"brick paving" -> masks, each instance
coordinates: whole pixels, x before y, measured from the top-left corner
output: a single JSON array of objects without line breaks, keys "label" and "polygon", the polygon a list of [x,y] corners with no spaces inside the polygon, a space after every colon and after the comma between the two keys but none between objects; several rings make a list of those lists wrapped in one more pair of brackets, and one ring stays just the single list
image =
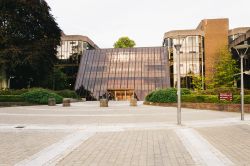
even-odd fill
[{"label": "brick paving", "polygon": [[142,130],[138,131],[113,132],[109,133],[97,133],[95,136],[81,144],[78,148],[58,163],[58,165],[89,165],[112,166],[121,165],[128,166],[126,165],[139,166],[146,166],[169,165],[177,165],[183,166],[190,165],[195,165],[190,155],[182,145],[179,139],[176,135],[172,130]]},{"label": "brick paving", "polygon": [[249,166],[250,164],[250,126],[248,125],[238,125],[234,126],[224,127],[217,126],[219,127],[215,127],[201,128],[196,130],[201,133],[211,144],[227,156],[235,165],[240,166]]},{"label": "brick paving", "polygon": [[[83,103],[72,103],[73,106],[65,108],[60,105],[54,107],[44,106],[13,107],[5,108],[0,108],[0,166],[17,164],[29,166],[38,165],[97,165],[132,166],[136,165],[141,166],[162,166],[166,165],[175,166],[179,166],[208,165],[215,166],[214,163],[220,166],[230,163],[237,165],[250,165],[250,114],[246,114],[244,122],[240,121],[240,114],[231,112],[223,112],[204,110],[182,109],[182,126],[176,125],[176,108],[170,107],[145,106],[140,103],[138,107],[130,107],[128,102],[110,102],[109,108],[100,108],[98,102],[85,102]],[[218,159],[218,162],[209,162],[210,156],[214,159]],[[15,129],[17,125],[26,127],[22,129]],[[191,147],[197,143],[202,146]],[[181,137],[185,135],[185,140]]]},{"label": "brick paving", "polygon": [[45,132],[29,132],[24,131],[18,132],[2,132],[4,131],[0,132],[0,165],[2,166],[6,166],[13,165],[22,160],[36,153],[50,145],[56,142],[66,135],[65,133]]}]

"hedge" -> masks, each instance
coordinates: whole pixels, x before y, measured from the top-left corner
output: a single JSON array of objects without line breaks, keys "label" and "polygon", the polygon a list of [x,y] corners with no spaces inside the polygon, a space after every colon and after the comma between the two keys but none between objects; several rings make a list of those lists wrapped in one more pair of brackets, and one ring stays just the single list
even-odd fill
[{"label": "hedge", "polygon": [[164,89],[156,90],[149,99],[150,102],[168,103],[176,102],[177,98],[176,89],[170,88],[172,89]]},{"label": "hedge", "polygon": [[145,98],[145,101],[150,101],[150,99],[153,95],[155,92],[156,91],[154,91],[150,92]]},{"label": "hedge", "polygon": [[[182,102],[186,102],[201,103],[230,103],[239,104],[241,102],[241,98],[240,95],[233,95],[233,101],[231,101],[219,100],[218,95],[185,95],[180,98],[182,98]],[[246,104],[250,104],[250,95],[244,95],[244,103]]]},{"label": "hedge", "polygon": [[62,103],[63,97],[57,94],[45,89],[34,89],[21,95],[23,97],[25,101],[36,104],[46,104],[48,103],[48,99],[51,98],[55,98],[57,104],[58,103]]},{"label": "hedge", "polygon": [[[233,103],[241,103],[241,99],[240,95],[234,95],[233,98]],[[244,103],[246,104],[250,104],[250,95],[244,95]]]},{"label": "hedge", "polygon": [[[177,90],[174,88],[169,88],[165,89],[160,89],[152,92],[148,94],[145,98],[145,100],[151,102],[168,103],[173,103],[177,101]],[[183,89],[181,89],[181,91],[182,95],[186,95],[191,94],[190,90],[185,88]]]},{"label": "hedge", "polygon": [[5,95],[20,95],[29,91],[29,89],[22,89],[14,90],[10,89],[12,90],[9,89],[7,90],[0,90],[0,96]]},{"label": "hedge", "polygon": [[[233,95],[233,101],[231,101],[219,100],[218,95],[207,95],[191,94],[189,89],[183,89],[181,90],[182,94],[181,99],[182,97],[182,102],[202,103],[235,103],[239,104],[241,100],[240,95]],[[154,91],[153,91],[150,93],[145,97],[145,101],[151,102],[162,103],[176,103],[177,101],[177,90],[173,88],[169,88],[167,89],[162,89]],[[244,98],[244,103],[249,104],[250,104],[250,95],[245,95]]]},{"label": "hedge", "polygon": [[217,95],[183,95],[182,97],[181,95],[182,102],[186,102],[201,103],[215,103],[226,102],[224,101],[220,101]]},{"label": "hedge", "polygon": [[19,95],[0,95],[0,102],[24,102],[25,101],[23,97]]},{"label": "hedge", "polygon": [[[220,93],[230,92],[234,95],[240,95],[240,90],[239,88],[235,88],[231,87],[232,88],[226,87],[222,88],[217,88],[211,89],[201,90],[193,93],[200,95],[218,95]],[[246,89],[244,89],[245,96],[246,95],[250,95],[250,90]]]},{"label": "hedge", "polygon": [[[15,90],[11,89],[5,90],[0,90],[0,96],[5,95],[22,95],[22,94],[27,92],[37,90],[42,89],[44,88],[32,88],[28,89],[21,89]],[[54,90],[44,89],[50,92],[55,93],[65,98],[73,98],[77,99],[80,98],[76,93],[75,91],[66,89],[67,90],[52,91]]]},{"label": "hedge", "polygon": [[66,90],[55,91],[55,93],[65,98],[71,98],[78,99],[81,97],[77,95],[75,91],[69,90],[66,89]]}]

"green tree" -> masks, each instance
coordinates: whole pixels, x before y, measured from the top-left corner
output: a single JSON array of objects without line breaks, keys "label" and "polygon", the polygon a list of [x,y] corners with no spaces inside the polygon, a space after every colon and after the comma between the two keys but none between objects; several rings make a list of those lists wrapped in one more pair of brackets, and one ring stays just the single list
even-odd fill
[{"label": "green tree", "polygon": [[118,39],[119,40],[114,43],[114,48],[130,48],[135,46],[136,45],[135,42],[128,37],[122,37]]},{"label": "green tree", "polygon": [[237,66],[236,60],[233,59],[231,54],[228,49],[229,48],[224,48],[220,50],[218,58],[215,64],[215,73],[214,73],[212,81],[209,87],[215,88],[224,87],[232,87],[234,86],[235,78],[235,73],[236,75],[239,71],[239,70]]},{"label": "green tree", "polygon": [[202,82],[202,78],[201,76],[193,76],[192,78],[192,82],[193,88],[195,91],[199,91],[202,90],[203,86],[202,87],[202,83],[203,81],[204,83],[204,79]]},{"label": "green tree", "polygon": [[57,61],[56,55],[57,51],[56,52],[57,47],[60,43],[61,30],[60,29],[55,21],[54,17],[50,13],[50,8],[44,0],[0,0],[0,65],[5,67],[5,71],[7,78],[10,76],[14,76],[15,88],[22,88],[27,87],[29,80],[33,79],[32,86],[46,86],[48,81],[47,77],[53,70],[54,63]]},{"label": "green tree", "polygon": [[61,68],[59,67],[54,67],[53,73],[52,71],[48,76],[48,79],[47,86],[49,89],[58,90],[62,90],[67,88],[66,85],[67,79],[67,75],[64,73],[63,73]]}]

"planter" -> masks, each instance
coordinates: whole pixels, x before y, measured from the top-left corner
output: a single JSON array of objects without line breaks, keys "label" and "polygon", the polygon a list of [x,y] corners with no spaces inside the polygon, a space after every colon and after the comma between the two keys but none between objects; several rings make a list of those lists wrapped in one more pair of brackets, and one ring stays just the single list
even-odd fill
[{"label": "planter", "polygon": [[55,98],[49,98],[48,101],[48,106],[55,106],[56,105],[56,101]]},{"label": "planter", "polygon": [[108,100],[106,99],[100,99],[100,107],[108,107]]},{"label": "planter", "polygon": [[68,98],[64,98],[63,101],[63,107],[69,107],[70,105],[70,99]]},{"label": "planter", "polygon": [[131,98],[130,101],[130,106],[137,106],[137,99],[133,98]]}]

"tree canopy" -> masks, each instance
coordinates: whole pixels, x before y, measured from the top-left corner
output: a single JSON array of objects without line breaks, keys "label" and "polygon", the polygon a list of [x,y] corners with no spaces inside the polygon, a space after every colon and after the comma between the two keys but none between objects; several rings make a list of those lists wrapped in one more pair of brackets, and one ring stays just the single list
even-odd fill
[{"label": "tree canopy", "polygon": [[135,46],[136,45],[134,41],[128,37],[122,37],[118,39],[119,40],[114,43],[114,48],[130,48]]},{"label": "tree canopy", "polygon": [[18,88],[27,87],[28,82],[32,79],[32,86],[45,86],[46,84],[47,77],[53,70],[53,66],[56,61],[57,46],[60,44],[61,30],[56,23],[54,17],[50,13],[50,8],[44,0],[1,0],[0,3],[0,59],[1,67],[4,67],[7,77],[13,76],[17,87]]},{"label": "tree canopy", "polygon": [[193,88],[195,91],[199,91],[203,89],[203,85],[202,85],[204,81],[203,79],[202,81],[202,76],[193,76],[192,79],[192,84]]},{"label": "tree canopy", "polygon": [[211,83],[209,86],[212,88],[225,87],[233,87],[236,78],[236,74],[240,71],[239,70],[237,66],[236,60],[233,59],[231,54],[228,49],[229,48],[222,48],[219,53],[218,58],[215,64],[215,71],[212,82]]}]

